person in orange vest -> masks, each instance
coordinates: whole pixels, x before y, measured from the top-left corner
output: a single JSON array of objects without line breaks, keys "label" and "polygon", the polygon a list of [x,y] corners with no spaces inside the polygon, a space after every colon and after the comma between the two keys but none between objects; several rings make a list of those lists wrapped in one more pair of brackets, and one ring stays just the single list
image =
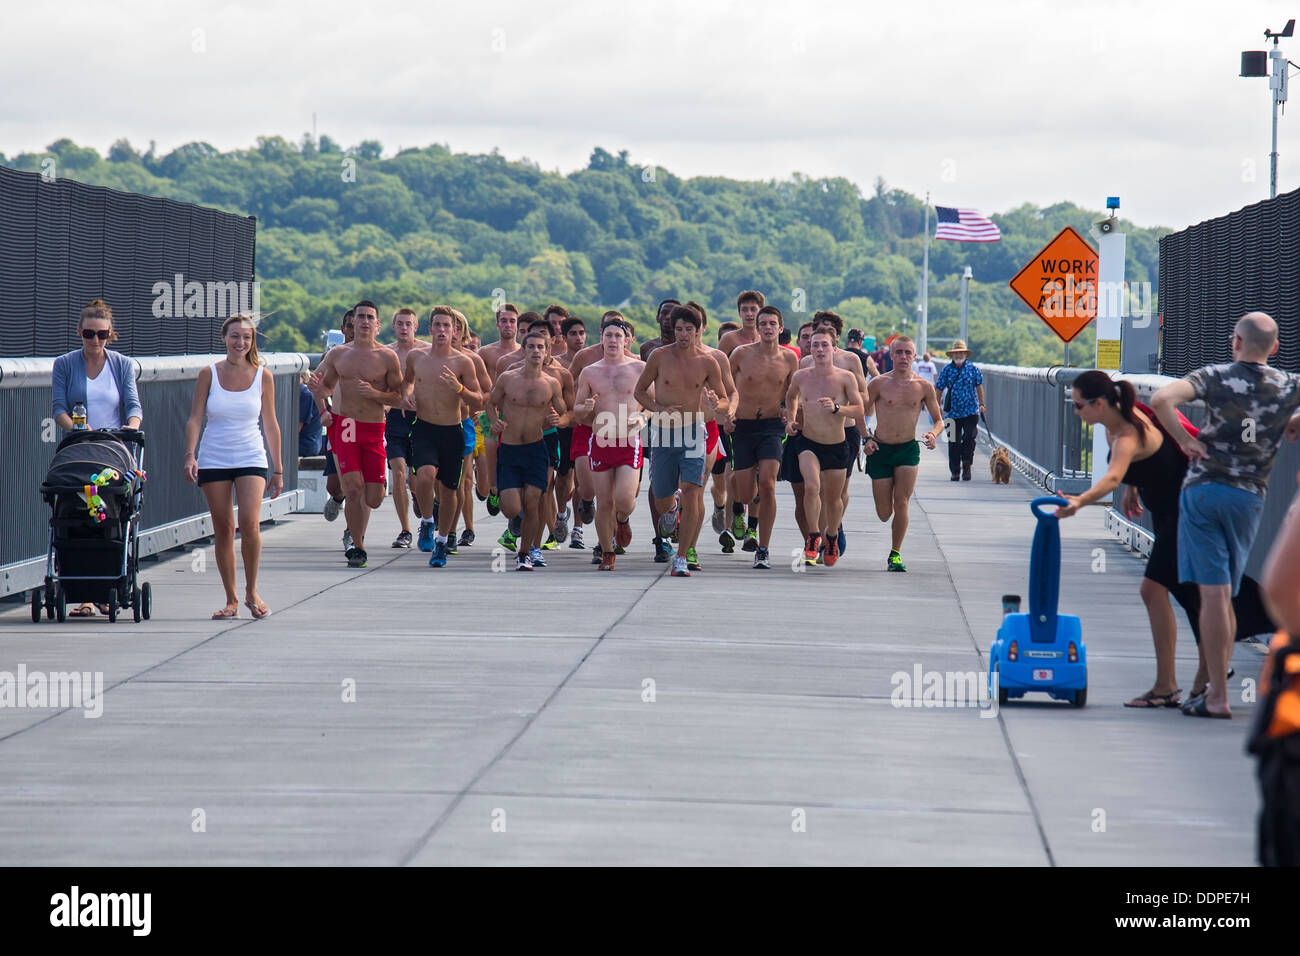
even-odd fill
[{"label": "person in orange vest", "polygon": [[1247,750],[1257,756],[1262,805],[1259,818],[1258,839],[1259,863],[1266,866],[1300,866],[1300,804],[1295,795],[1300,792],[1300,496],[1290,508],[1266,563],[1263,584],[1264,597],[1269,613],[1281,628],[1270,642],[1270,652],[1259,677],[1260,697]]}]

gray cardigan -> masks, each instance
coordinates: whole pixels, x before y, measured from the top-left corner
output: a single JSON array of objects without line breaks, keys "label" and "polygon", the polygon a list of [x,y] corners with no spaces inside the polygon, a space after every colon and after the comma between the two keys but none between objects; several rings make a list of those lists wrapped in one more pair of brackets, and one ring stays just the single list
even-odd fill
[{"label": "gray cardigan", "polygon": [[[70,414],[73,407],[79,402],[85,404],[87,400],[87,373],[83,349],[76,349],[55,359],[52,375],[53,411],[55,417],[61,414]],[[131,417],[144,418],[135,380],[135,365],[131,359],[116,351],[106,350],[106,367],[114,376],[120,397],[120,417],[124,425]]]}]

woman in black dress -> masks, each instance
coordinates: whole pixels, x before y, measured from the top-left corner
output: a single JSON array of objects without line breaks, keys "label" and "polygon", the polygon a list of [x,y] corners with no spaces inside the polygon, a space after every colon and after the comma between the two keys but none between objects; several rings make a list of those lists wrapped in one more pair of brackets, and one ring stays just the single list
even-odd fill
[{"label": "woman in black dress", "polygon": [[[1183,608],[1199,645],[1199,592],[1194,584],[1179,584],[1177,553],[1179,495],[1188,464],[1177,444],[1137,405],[1135,389],[1128,381],[1113,381],[1106,373],[1094,370],[1083,373],[1073,382],[1072,395],[1077,415],[1087,424],[1104,427],[1110,448],[1108,470],[1098,483],[1080,496],[1065,496],[1070,504],[1057,510],[1058,517],[1069,517],[1082,507],[1106,498],[1122,483],[1128,487],[1120,510],[1131,516],[1140,515],[1144,506],[1150,513],[1155,539],[1139,591],[1147,608],[1155,648],[1157,671],[1155,683],[1150,690],[1124,705],[1130,707],[1177,707],[1180,703],[1175,674],[1176,619],[1170,601],[1171,594]],[[1204,663],[1200,665],[1194,687],[1205,684]]]}]

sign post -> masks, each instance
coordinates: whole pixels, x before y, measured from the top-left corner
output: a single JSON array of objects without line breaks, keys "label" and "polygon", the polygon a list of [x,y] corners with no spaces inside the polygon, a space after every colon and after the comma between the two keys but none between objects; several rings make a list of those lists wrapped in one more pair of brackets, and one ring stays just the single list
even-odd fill
[{"label": "sign post", "polygon": [[[1099,236],[1100,258],[1098,271],[1099,285],[1096,338],[1097,342],[1096,368],[1112,375],[1120,370],[1122,317],[1126,309],[1125,261],[1126,251],[1126,235],[1112,230]],[[1092,476],[1094,486],[1104,474],[1108,448],[1103,427],[1093,427]]]}]

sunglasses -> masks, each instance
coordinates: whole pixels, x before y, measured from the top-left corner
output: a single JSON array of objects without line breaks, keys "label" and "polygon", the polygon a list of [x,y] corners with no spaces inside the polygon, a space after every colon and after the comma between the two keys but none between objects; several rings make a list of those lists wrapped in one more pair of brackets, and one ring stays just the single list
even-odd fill
[{"label": "sunglasses", "polygon": [[1076,411],[1081,410],[1085,407],[1094,403],[1094,402],[1098,401],[1101,396],[1099,396],[1083,402],[1073,401]]},{"label": "sunglasses", "polygon": [[80,332],[83,339],[90,340],[97,338],[102,341],[108,341],[111,335],[111,330],[100,330],[84,329]]}]

